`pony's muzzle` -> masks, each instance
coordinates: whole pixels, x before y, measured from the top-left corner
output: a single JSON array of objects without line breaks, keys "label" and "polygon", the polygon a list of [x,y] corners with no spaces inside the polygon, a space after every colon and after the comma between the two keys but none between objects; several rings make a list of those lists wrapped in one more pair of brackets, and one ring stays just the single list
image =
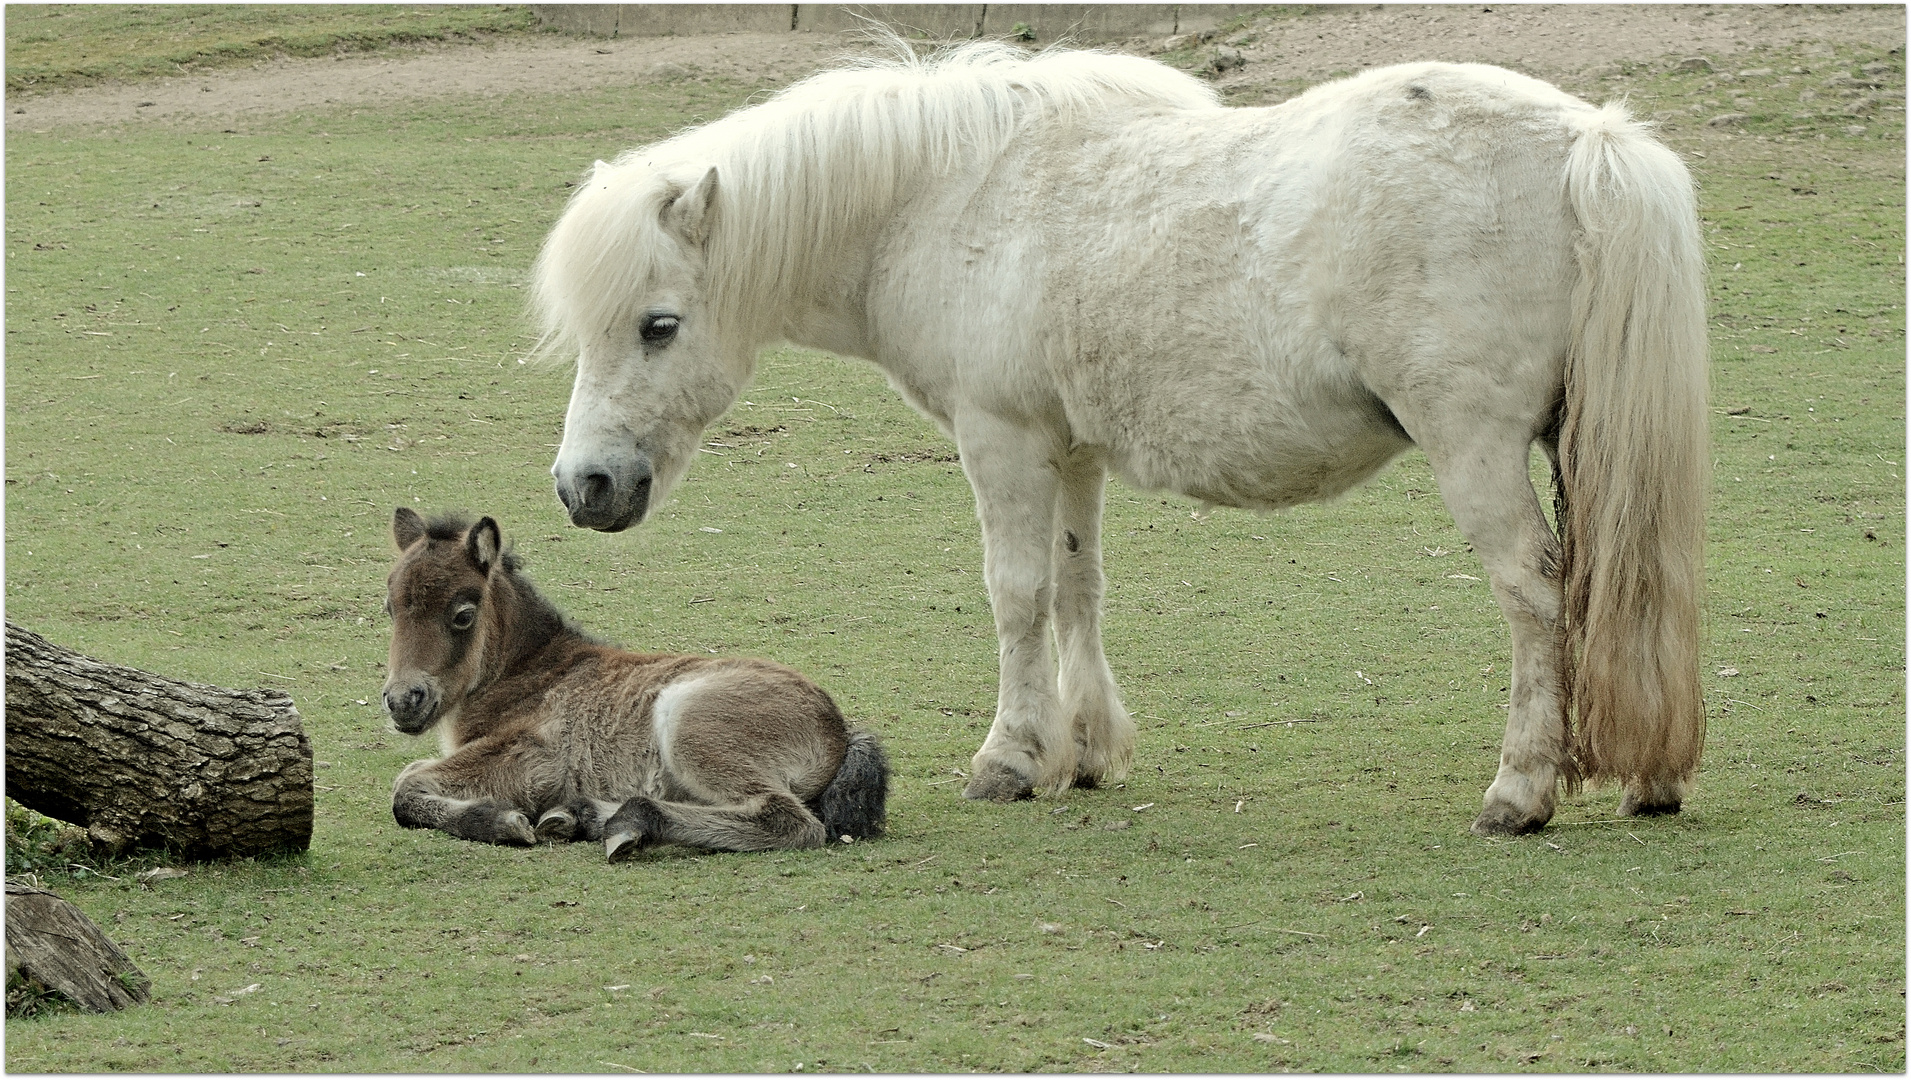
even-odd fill
[{"label": "pony's muzzle", "polygon": [[634,451],[618,460],[589,462],[572,465],[561,458],[553,468],[557,495],[574,526],[609,532],[621,531],[640,521],[648,509],[653,481],[652,464],[647,454]]},{"label": "pony's muzzle", "polygon": [[404,734],[419,734],[428,728],[436,719],[440,698],[435,687],[425,684],[415,684],[408,687],[387,686],[383,692],[383,704],[395,727]]}]

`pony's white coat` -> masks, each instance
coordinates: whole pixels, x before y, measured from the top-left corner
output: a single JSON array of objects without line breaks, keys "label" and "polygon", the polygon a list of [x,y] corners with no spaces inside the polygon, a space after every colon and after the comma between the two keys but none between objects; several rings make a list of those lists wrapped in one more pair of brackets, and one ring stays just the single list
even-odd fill
[{"label": "pony's white coat", "polygon": [[[1536,828],[1550,816],[1558,782],[1578,780],[1567,715],[1575,685],[1591,744],[1576,748],[1591,777],[1625,780],[1634,809],[1675,809],[1698,758],[1696,616],[1705,460],[1702,272],[1690,182],[1679,162],[1616,106],[1597,108],[1523,75],[1480,65],[1419,64],[1369,71],[1270,109],[1222,109],[1204,84],[1151,61],[1081,51],[1028,55],[989,44],[818,74],[763,104],[597,166],[549,237],[535,281],[549,344],[579,356],[577,379],[554,474],[576,521],[597,495],[616,504],[587,523],[620,529],[661,499],[689,466],[701,430],[736,400],[762,347],[781,340],[873,360],[903,396],[956,440],[977,498],[1003,667],[996,721],[976,760],[970,795],[1002,797],[1125,773],[1134,735],[1100,648],[1099,518],[1106,473],[1215,504],[1265,510],[1340,494],[1416,443],[1429,454],[1449,508],[1483,560],[1514,636],[1513,697],[1501,767],[1477,827],[1487,832]],[[1567,567],[1526,477],[1533,441],[1560,458],[1567,508]],[[674,339],[646,343],[640,329],[659,314],[681,320]]]}]

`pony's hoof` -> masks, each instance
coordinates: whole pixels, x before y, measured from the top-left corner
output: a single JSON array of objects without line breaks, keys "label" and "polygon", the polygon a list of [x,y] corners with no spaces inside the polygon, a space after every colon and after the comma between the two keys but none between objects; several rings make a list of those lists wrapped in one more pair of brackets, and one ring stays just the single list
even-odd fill
[{"label": "pony's hoof", "polygon": [[500,838],[502,842],[534,845],[537,841],[537,836],[527,815],[519,811],[511,811],[500,820],[499,826]]},{"label": "pony's hoof", "polygon": [[1091,772],[1078,772],[1074,778],[1072,785],[1075,789],[1092,790],[1100,786],[1101,778],[1099,773]]},{"label": "pony's hoof", "polygon": [[1539,815],[1502,803],[1496,803],[1487,807],[1471,826],[1471,831],[1478,836],[1492,838],[1524,835],[1539,831],[1549,820],[1550,814]]},{"label": "pony's hoof", "polygon": [[575,816],[563,809],[553,809],[542,815],[536,826],[536,835],[539,840],[545,842],[568,842],[575,838],[577,827],[577,822]]},{"label": "pony's hoof", "polygon": [[638,854],[642,847],[639,834],[629,831],[621,831],[604,838],[608,863],[617,863],[629,860]]},{"label": "pony's hoof", "polygon": [[1624,794],[1617,811],[1619,816],[1665,816],[1678,814],[1681,809],[1681,800],[1675,797],[1668,801],[1649,801],[1629,788]]},{"label": "pony's hoof", "polygon": [[1679,813],[1689,784],[1689,779],[1633,778],[1625,784],[1623,796],[1617,812],[1621,816],[1665,816]]},{"label": "pony's hoof", "polygon": [[1005,765],[991,763],[982,767],[976,771],[962,792],[965,799],[1007,802],[1033,798],[1033,783]]}]

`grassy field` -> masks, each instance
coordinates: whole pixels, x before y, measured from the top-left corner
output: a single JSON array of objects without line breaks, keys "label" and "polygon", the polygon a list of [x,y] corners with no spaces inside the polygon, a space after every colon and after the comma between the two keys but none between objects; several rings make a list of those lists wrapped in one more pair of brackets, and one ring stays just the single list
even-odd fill
[{"label": "grassy field", "polygon": [[[1417,453],[1338,504],[1256,518],[1115,487],[1107,519],[1108,655],[1143,732],[1126,786],[1007,806],[964,803],[960,775],[992,716],[995,649],[970,498],[952,449],[862,366],[796,350],[773,353],[672,504],[644,529],[609,537],[566,528],[548,482],[569,382],[563,369],[525,364],[524,274],[571,181],[594,159],[736,106],[761,87],[697,80],[580,96],[311,114],[244,127],[9,135],[7,142],[7,616],[63,646],[181,678],[290,690],[320,758],[316,833],[309,854],[213,865],[147,887],[133,878],[162,855],[100,865],[38,851],[40,877],[104,925],[155,982],[151,1005],[106,1017],[54,1011],[6,1025],[11,1071],[1507,1071],[1902,1071],[1904,1067],[1904,114],[1846,117],[1840,90],[1870,79],[1904,99],[1900,56],[1761,56],[1762,77],[1640,72],[1573,89],[1659,113],[1699,177],[1712,257],[1716,496],[1711,518],[1707,760],[1687,812],[1674,820],[1613,821],[1614,791],[1572,797],[1542,835],[1489,843],[1466,833],[1494,766],[1506,698],[1507,632]],[[592,846],[494,849],[395,827],[387,795],[397,769],[434,748],[391,733],[375,705],[388,629],[378,613],[396,504],[494,514],[538,581],[586,627],[635,647],[770,655],[806,670],[888,743],[897,768],[890,838],[871,845],[765,856],[671,853],[611,867]],[[1743,95],[1758,107],[1736,133],[1682,120],[1691,104]]]},{"label": "grassy field", "polygon": [[532,32],[537,24],[528,5],[433,5],[17,4],[8,6],[5,17],[6,85],[9,91],[62,88],[109,80],[201,72],[277,56],[308,56],[369,52],[417,44],[478,39]]}]

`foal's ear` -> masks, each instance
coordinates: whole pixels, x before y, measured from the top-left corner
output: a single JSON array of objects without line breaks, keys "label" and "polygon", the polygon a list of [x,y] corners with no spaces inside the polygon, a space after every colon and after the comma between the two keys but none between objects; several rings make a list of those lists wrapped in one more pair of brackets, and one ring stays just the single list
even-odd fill
[{"label": "foal's ear", "polygon": [[467,534],[466,543],[467,556],[480,571],[488,575],[498,560],[501,548],[501,539],[498,524],[487,515],[474,525]]},{"label": "foal's ear", "polygon": [[692,246],[701,246],[707,237],[714,217],[714,199],[718,184],[718,169],[713,165],[696,184],[675,198],[662,212],[661,225]]},{"label": "foal's ear", "polygon": [[413,543],[425,534],[426,528],[423,519],[414,511],[407,507],[400,506],[395,510],[392,525],[392,533],[395,544],[401,552],[408,549]]}]

